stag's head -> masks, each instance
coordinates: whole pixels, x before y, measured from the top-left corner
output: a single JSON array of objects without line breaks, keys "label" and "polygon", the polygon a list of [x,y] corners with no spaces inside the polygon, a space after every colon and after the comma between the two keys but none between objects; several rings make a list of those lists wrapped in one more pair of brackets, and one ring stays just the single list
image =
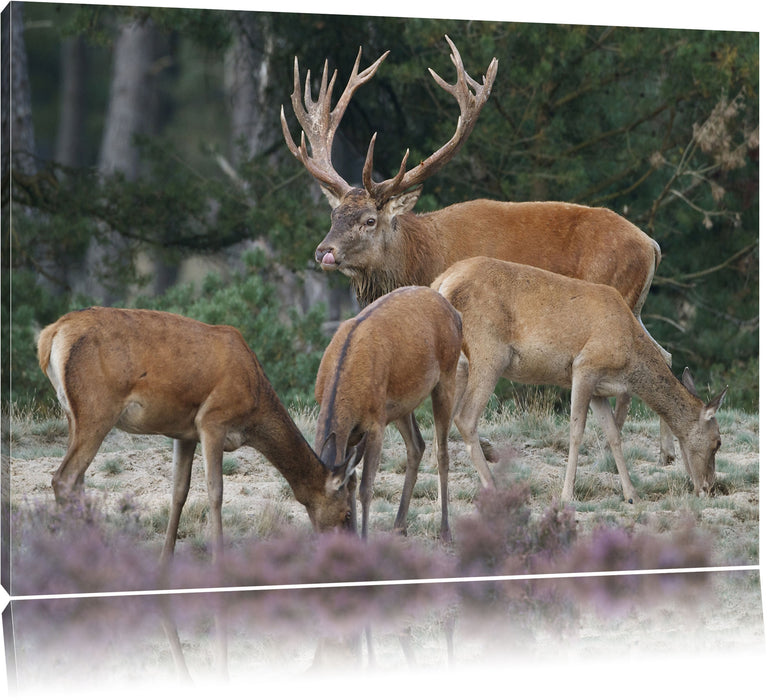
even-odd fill
[{"label": "stag's head", "polygon": [[[483,106],[490,94],[497,70],[497,59],[492,59],[482,83],[476,82],[465,72],[460,54],[451,40],[446,37],[452,51],[451,59],[456,68],[457,78],[455,83],[447,83],[429,68],[432,78],[459,103],[460,114],[454,135],[445,145],[408,171],[407,166],[409,150],[405,153],[398,172],[394,177],[378,183],[373,180],[373,162],[376,134],[372,137],[366,157],[362,175],[362,187],[352,187],[335,170],[332,163],[332,147],[335,133],[354,91],[372,77],[388,54],[384,54],[368,68],[359,73],[360,49],[347,84],[335,108],[331,109],[332,90],[337,71],[328,81],[328,65],[324,65],[318,100],[312,100],[308,70],[303,98],[297,60],[294,65],[294,90],[291,97],[295,114],[302,128],[301,142],[297,145],[293,139],[281,107],[281,122],[286,143],[293,154],[318,181],[332,208],[332,227],[315,252],[315,258],[324,270],[338,270],[350,277],[357,278],[390,268],[394,240],[397,235],[396,217],[412,210],[420,194],[422,182],[437,171],[455,155],[469,136]],[[306,142],[310,143],[310,154]]]},{"label": "stag's head", "polygon": [[727,391],[727,386],[723,391],[710,401],[706,403],[699,399],[690,371],[686,367],[682,377],[682,382],[685,387],[698,401],[699,407],[698,418],[689,428],[687,434],[683,435],[679,441],[683,459],[693,482],[694,494],[699,495],[710,495],[715,481],[715,456],[721,444],[720,430],[715,415],[721,404]]}]

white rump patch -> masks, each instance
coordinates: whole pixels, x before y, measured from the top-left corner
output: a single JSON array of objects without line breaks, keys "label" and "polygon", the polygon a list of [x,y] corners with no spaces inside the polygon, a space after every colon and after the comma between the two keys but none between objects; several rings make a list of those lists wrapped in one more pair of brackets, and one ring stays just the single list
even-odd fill
[{"label": "white rump patch", "polygon": [[68,415],[71,415],[71,410],[65,390],[64,383],[64,376],[65,364],[67,359],[63,340],[59,332],[53,337],[49,362],[46,372],[56,392],[57,398],[61,405]]}]

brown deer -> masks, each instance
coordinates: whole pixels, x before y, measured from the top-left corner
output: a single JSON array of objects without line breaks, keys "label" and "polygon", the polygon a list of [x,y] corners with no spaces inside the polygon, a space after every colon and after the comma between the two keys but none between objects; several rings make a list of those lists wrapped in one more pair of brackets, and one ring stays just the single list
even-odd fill
[{"label": "brown deer", "polygon": [[[414,409],[430,394],[435,425],[435,449],[438,472],[441,519],[440,538],[450,540],[447,499],[448,463],[447,436],[451,425],[457,365],[461,350],[461,324],[459,315],[443,297],[427,287],[402,287],[380,298],[361,311],[356,317],[341,324],[323,355],[316,380],[315,397],[321,407],[316,428],[315,448],[325,465],[338,465],[355,445],[363,445],[364,463],[359,490],[362,512],[362,536],[367,537],[369,509],[375,475],[379,466],[385,428],[393,421],[407,446],[407,465],[404,484],[394,529],[405,534],[408,509],[425,445],[413,413]],[[355,513],[355,491],[352,491],[351,511]]]},{"label": "brown deer", "polygon": [[688,369],[681,382],[674,377],[656,345],[614,288],[573,279],[532,267],[479,256],[454,264],[431,284],[461,313],[463,325],[463,353],[456,398],[457,405],[455,421],[483,483],[493,482],[478,441],[477,423],[499,377],[530,384],[551,384],[571,388],[570,440],[568,461],[562,492],[563,501],[572,500],[578,456],[589,404],[600,420],[617,466],[626,501],[637,500],[622,453],[620,433],[607,398],[625,394],[638,396],[666,422],[678,439],[685,467],[693,483],[695,494],[710,494],[715,477],[715,455],[721,443],[719,426],[714,416],[728,388],[706,404],[698,396]]},{"label": "brown deer", "polygon": [[[324,270],[338,270],[348,277],[362,306],[396,287],[407,285],[428,285],[455,261],[480,255],[532,265],[574,278],[610,285],[619,291],[638,319],[661,256],[658,244],[630,222],[610,210],[560,202],[500,202],[481,199],[455,204],[434,212],[417,215],[412,210],[421,192],[421,184],[445,165],[462,148],[490,94],[497,71],[497,61],[494,57],[480,85],[466,73],[459,51],[447,36],[458,78],[454,84],[447,83],[429,68],[433,79],[457,100],[460,112],[455,133],[445,145],[407,172],[408,149],[394,178],[377,183],[372,179],[375,133],[368,148],[361,187],[351,187],[332,167],[333,138],[353,93],[373,76],[388,53],[359,73],[360,49],[350,77],[333,111],[330,106],[336,73],[328,81],[328,64],[324,65],[318,100],[312,100],[308,70],[303,99],[297,60],[294,65],[293,110],[302,129],[301,144],[295,144],[281,106],[281,124],[288,148],[319,183],[333,210],[331,229],[315,251],[315,258]],[[667,463],[675,457],[672,435],[661,426],[660,463]],[[624,423],[626,401],[621,400],[617,413],[618,425]],[[671,354],[661,349],[669,365]]]},{"label": "brown deer", "polygon": [[222,454],[247,444],[264,454],[288,481],[297,500],[305,506],[316,531],[349,526],[350,498],[347,485],[360,455],[349,452],[341,465],[326,468],[300,432],[276,394],[257,359],[237,329],[229,326],[214,326],[167,312],[105,308],[91,308],[66,314],[41,332],[38,342],[39,364],[54,388],[68,419],[69,437],[67,453],[51,481],[58,503],[82,496],[84,474],[106,436],[114,426],[128,433],[164,435],[173,438],[173,485],[172,504],[161,560],[167,563],[173,555],[180,515],[189,491],[193,457],[197,443],[201,441],[206,474],[215,561],[220,559],[223,548],[221,513],[223,483]]}]

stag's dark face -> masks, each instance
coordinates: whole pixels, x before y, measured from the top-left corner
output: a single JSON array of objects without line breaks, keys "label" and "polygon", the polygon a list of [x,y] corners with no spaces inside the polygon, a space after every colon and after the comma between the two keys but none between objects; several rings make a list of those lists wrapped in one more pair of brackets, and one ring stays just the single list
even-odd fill
[{"label": "stag's dark face", "polygon": [[325,271],[338,270],[351,277],[360,270],[372,266],[375,256],[375,251],[381,248],[379,231],[383,226],[383,218],[374,201],[365,190],[352,189],[340,200],[328,199],[332,205],[331,228],[326,236],[316,249],[315,259]]},{"label": "stag's dark face", "polygon": [[390,199],[382,206],[362,188],[352,188],[341,199],[325,191],[332,207],[331,228],[316,250],[315,259],[325,271],[337,270],[350,277],[356,277],[375,270],[382,270],[394,266],[397,252],[394,248],[397,228],[396,216],[412,210],[419,195],[419,190]]}]

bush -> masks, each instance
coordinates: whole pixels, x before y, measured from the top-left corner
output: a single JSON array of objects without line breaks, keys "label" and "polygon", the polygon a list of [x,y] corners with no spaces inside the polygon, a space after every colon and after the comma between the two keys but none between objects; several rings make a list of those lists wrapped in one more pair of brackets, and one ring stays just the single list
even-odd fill
[{"label": "bush", "polygon": [[[274,287],[267,279],[267,264],[259,250],[244,255],[244,268],[224,280],[214,274],[207,276],[198,294],[192,284],[174,286],[162,295],[152,298],[139,298],[133,306],[174,312],[209,323],[231,325],[238,328],[258,357],[270,381],[283,402],[312,402],[316,373],[327,339],[323,333],[324,309],[320,306],[305,314],[282,308]],[[14,303],[4,309],[2,336],[11,340],[3,343],[3,369],[9,371],[12,383],[4,379],[2,403],[40,406],[51,401],[53,394],[49,383],[37,364],[36,336],[40,328],[75,307],[69,295],[53,296],[35,283],[34,274],[15,272],[13,281]]]},{"label": "bush", "polygon": [[36,337],[39,329],[68,310],[66,298],[50,294],[36,282],[34,273],[19,270],[10,275],[10,294],[3,294],[2,333],[2,369],[4,375],[2,389],[2,402],[5,407],[10,403],[41,405],[52,397],[50,384],[39,368],[37,360]]},{"label": "bush", "polygon": [[249,346],[255,352],[271,383],[283,402],[312,402],[316,374],[327,340],[323,333],[324,309],[321,304],[305,315],[294,309],[282,309],[274,286],[266,280],[268,267],[264,255],[257,249],[243,255],[244,269],[231,274],[230,278],[224,281],[216,274],[209,274],[204,281],[201,291],[197,294],[192,284],[178,285],[154,298],[139,298],[135,304],[139,307],[170,311],[208,323],[230,325],[240,330]]}]

